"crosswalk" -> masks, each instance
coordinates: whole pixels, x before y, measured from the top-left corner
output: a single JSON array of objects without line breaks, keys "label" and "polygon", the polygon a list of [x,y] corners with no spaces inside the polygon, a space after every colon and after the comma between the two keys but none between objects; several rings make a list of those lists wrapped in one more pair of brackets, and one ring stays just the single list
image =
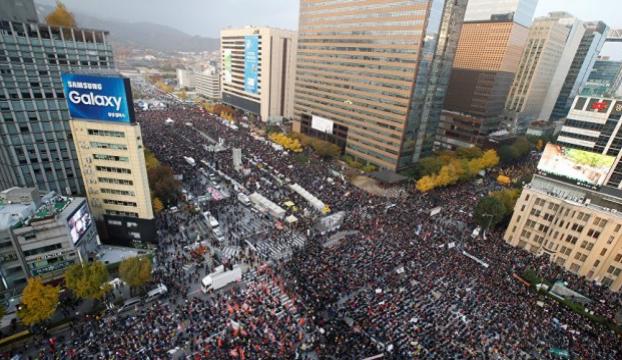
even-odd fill
[{"label": "crosswalk", "polygon": [[289,258],[292,255],[294,248],[302,248],[306,242],[306,238],[300,234],[294,234],[289,241],[275,242],[266,240],[258,242],[255,246],[260,257],[269,260],[280,260]]},{"label": "crosswalk", "polygon": [[240,252],[240,247],[236,246],[226,246],[222,249],[221,253],[221,257],[224,259],[230,259],[237,256]]}]

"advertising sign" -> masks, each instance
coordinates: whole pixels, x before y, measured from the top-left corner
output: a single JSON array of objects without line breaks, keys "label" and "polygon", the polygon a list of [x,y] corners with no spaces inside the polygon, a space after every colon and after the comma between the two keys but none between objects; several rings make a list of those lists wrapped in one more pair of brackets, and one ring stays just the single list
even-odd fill
[{"label": "advertising sign", "polygon": [[256,94],[258,93],[258,54],[259,39],[258,35],[245,36],[244,75],[244,90],[249,93]]},{"label": "advertising sign", "polygon": [[618,101],[617,103],[616,101],[614,108],[611,113],[610,116],[617,116],[622,115],[622,101]]},{"label": "advertising sign", "polygon": [[538,170],[548,174],[569,179],[573,181],[593,186],[602,186],[607,175],[615,161],[615,157],[581,150],[568,148],[548,143],[545,149],[538,165]]},{"label": "advertising sign", "polygon": [[134,114],[133,103],[129,79],[120,76],[102,75],[91,75],[64,73],[62,79],[65,96],[71,117],[75,119],[97,120],[128,123],[134,122]]},{"label": "advertising sign", "polygon": [[70,231],[70,235],[72,239],[74,245],[77,243],[90,227],[92,223],[91,215],[90,215],[86,201],[77,211],[72,214],[68,220],[68,226]]},{"label": "advertising sign", "polygon": [[224,52],[224,62],[223,66],[224,70],[224,82],[227,83],[232,83],[232,50],[230,49],[225,49]]},{"label": "advertising sign", "polygon": [[586,110],[589,111],[603,113],[607,113],[611,104],[611,100],[601,99],[591,99]]}]

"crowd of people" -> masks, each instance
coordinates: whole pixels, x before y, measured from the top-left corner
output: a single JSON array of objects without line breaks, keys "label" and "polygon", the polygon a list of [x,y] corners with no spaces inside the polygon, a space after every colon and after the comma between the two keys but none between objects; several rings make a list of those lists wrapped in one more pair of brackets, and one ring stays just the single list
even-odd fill
[{"label": "crowd of people", "polygon": [[[185,300],[153,304],[130,316],[106,316],[77,324],[65,353],[80,359],[80,350],[100,358],[129,358],[138,353],[156,357],[171,355],[171,349],[184,349],[198,359],[291,359],[299,357],[326,359],[362,359],[382,353],[386,359],[424,358],[433,359],[554,359],[556,350],[566,350],[571,358],[594,359],[619,359],[622,355],[620,336],[536,292],[517,279],[529,269],[549,280],[563,279],[569,286],[594,300],[590,308],[611,321],[622,305],[619,297],[604,288],[574,276],[554,264],[504,242],[500,231],[488,231],[486,238],[471,236],[473,207],[482,196],[499,187],[493,177],[483,179],[483,183],[465,183],[423,195],[411,189],[399,198],[376,197],[348,183],[341,175],[339,162],[321,159],[307,150],[310,161],[300,162],[242,126],[234,127],[197,107],[179,106],[165,110],[137,112],[146,147],[184,178],[184,186],[199,193],[203,185],[196,180],[197,167],[207,166],[223,173],[239,184],[233,191],[260,192],[277,204],[288,199],[306,208],[292,229],[308,234],[306,245],[285,259],[269,261],[248,272],[242,285],[207,298],[182,293],[197,275],[185,275],[180,268],[191,260],[182,253],[179,243],[186,241],[179,230],[193,226],[189,217],[175,217],[167,212],[158,220],[160,237],[157,280],[173,285]],[[321,214],[305,204],[305,200],[285,186],[296,182],[329,205],[333,212],[345,211],[341,240],[328,242],[333,234],[313,231]],[[244,171],[234,168],[231,148],[242,148]],[[184,155],[196,159],[196,167],[183,160]],[[529,170],[513,168],[510,173],[524,175]],[[214,143],[224,144],[225,151],[214,151]],[[430,210],[441,206],[441,212],[432,216]]]}]

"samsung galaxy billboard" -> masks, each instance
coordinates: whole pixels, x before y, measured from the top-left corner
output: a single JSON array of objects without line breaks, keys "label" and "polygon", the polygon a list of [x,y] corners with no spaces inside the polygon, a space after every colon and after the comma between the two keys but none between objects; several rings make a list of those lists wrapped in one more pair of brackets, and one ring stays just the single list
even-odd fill
[{"label": "samsung galaxy billboard", "polygon": [[104,121],[128,123],[134,122],[134,114],[133,103],[129,79],[120,76],[110,75],[100,75],[64,73],[62,79],[65,97],[67,102],[70,114],[73,119],[98,120]]},{"label": "samsung galaxy billboard", "polygon": [[250,35],[245,37],[245,44],[244,67],[244,89],[246,93],[257,94],[258,92],[258,76],[259,54],[259,35]]}]

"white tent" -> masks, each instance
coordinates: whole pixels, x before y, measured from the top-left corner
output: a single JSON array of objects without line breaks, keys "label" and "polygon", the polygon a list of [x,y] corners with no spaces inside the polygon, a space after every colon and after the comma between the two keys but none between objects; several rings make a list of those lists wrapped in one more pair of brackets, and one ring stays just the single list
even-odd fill
[{"label": "white tent", "polygon": [[316,210],[321,211],[325,208],[325,204],[323,202],[313,195],[299,185],[297,184],[290,184],[289,186],[290,188],[301,196],[311,204]]},{"label": "white tent", "polygon": [[249,196],[250,201],[255,204],[253,205],[261,211],[266,211],[271,215],[278,219],[282,219],[285,215],[286,211],[282,208],[260,194],[256,192]]}]

